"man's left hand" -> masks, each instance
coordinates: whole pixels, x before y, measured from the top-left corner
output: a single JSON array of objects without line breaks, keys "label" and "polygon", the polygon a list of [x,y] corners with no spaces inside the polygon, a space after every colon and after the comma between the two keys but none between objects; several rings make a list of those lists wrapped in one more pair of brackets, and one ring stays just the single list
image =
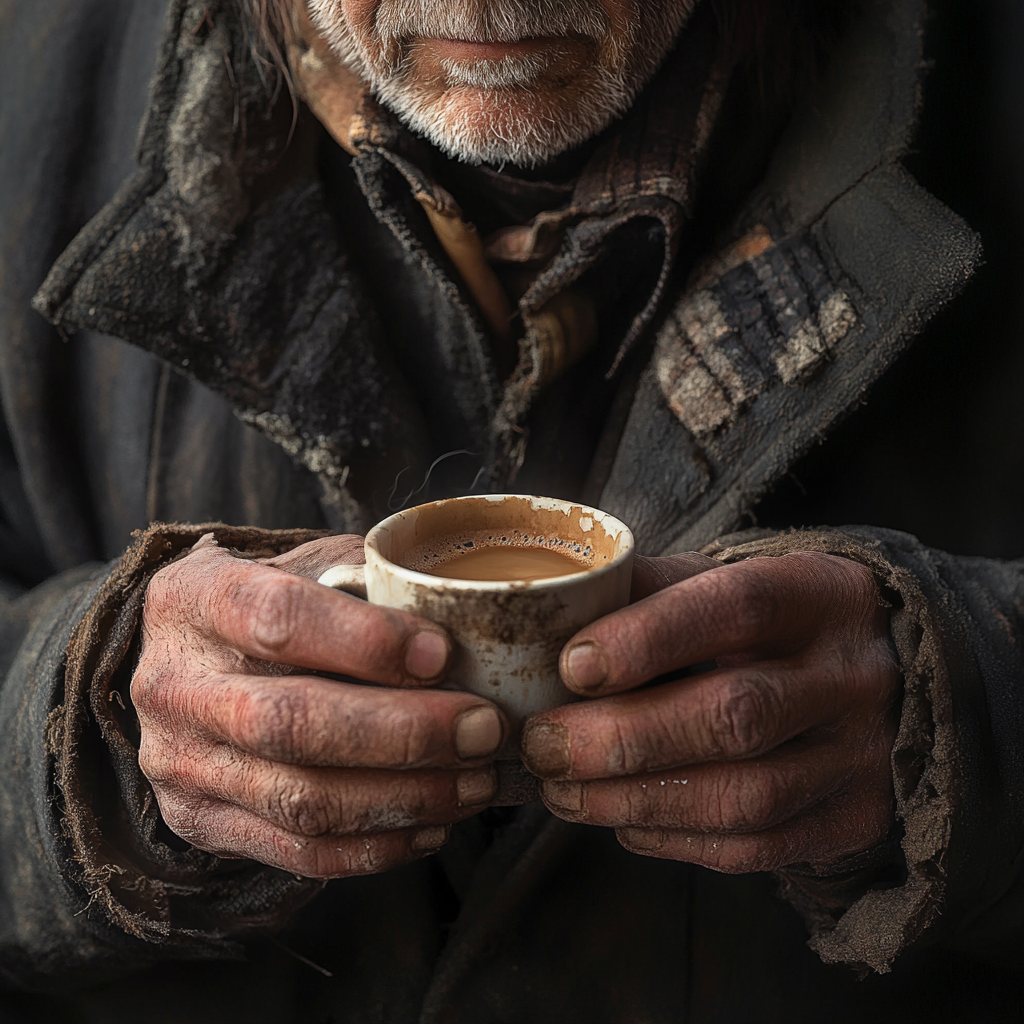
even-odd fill
[{"label": "man's left hand", "polygon": [[[896,728],[894,709],[902,685],[889,638],[887,609],[870,571],[851,560],[819,553],[805,552],[722,565],[697,554],[638,560],[634,578],[634,604],[583,629],[564,649],[560,668],[566,685],[588,700],[532,717],[524,729],[523,747],[526,764],[546,781],[541,792],[548,808],[567,820],[615,828],[622,844],[633,852],[691,862],[729,873],[764,871],[798,863],[828,866],[872,847],[890,832],[894,812],[890,756]],[[679,679],[682,669],[712,662],[711,671]]]}]

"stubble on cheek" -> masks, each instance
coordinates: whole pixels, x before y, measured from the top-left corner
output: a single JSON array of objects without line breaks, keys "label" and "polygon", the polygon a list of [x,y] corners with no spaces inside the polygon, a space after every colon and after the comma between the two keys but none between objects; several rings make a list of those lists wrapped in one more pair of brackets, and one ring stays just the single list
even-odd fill
[{"label": "stubble on cheek", "polygon": [[380,0],[291,0],[296,3],[306,3],[315,26],[324,38],[326,38],[342,61],[365,78],[383,76],[392,73],[402,55],[393,48],[388,53],[376,25]]},{"label": "stubble on cheek", "polygon": [[356,0],[308,0],[316,25],[340,58],[369,83],[377,97],[412,127],[452,156],[473,163],[536,165],[600,132],[617,115],[624,113],[669,49],[690,5],[688,0],[665,3],[654,0],[564,0],[553,8],[548,0]]}]

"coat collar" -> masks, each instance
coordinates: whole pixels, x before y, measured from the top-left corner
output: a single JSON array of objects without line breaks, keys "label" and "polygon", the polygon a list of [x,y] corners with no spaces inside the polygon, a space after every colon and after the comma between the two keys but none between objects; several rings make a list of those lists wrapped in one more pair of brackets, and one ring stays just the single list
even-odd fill
[{"label": "coat collar", "polygon": [[880,0],[872,4],[831,65],[829,76],[796,119],[775,154],[765,182],[737,219],[731,237],[670,311],[656,341],[654,358],[642,377],[599,503],[631,524],[650,553],[698,548],[741,526],[759,500],[812,444],[821,442],[836,423],[860,404],[867,392],[932,317],[964,287],[981,260],[980,238],[958,217],[922,189],[902,167],[916,129],[926,7],[920,0]]},{"label": "coat collar", "polygon": [[[736,222],[732,238],[692,290],[669,309],[598,500],[633,523],[648,549],[696,545],[732,528],[797,457],[857,403],[928,318],[960,289],[981,257],[977,238],[962,222],[919,188],[899,166],[912,138],[917,111],[924,5],[918,0],[876,0],[780,148],[763,186]],[[339,525],[365,527],[367,516],[351,498],[374,468],[386,475],[426,462],[432,453],[415,450],[420,412],[381,338],[380,328],[334,223],[301,128],[286,161],[292,107],[262,81],[228,0],[176,0],[139,152],[139,170],[58,261],[36,299],[36,308],[65,329],[88,328],[137,343],[227,397],[245,417],[320,476]],[[555,228],[567,231],[562,251],[535,283],[523,304],[533,315],[572,284],[623,217],[644,216],[661,225],[666,250],[661,278],[620,349],[619,358],[664,303],[679,235],[694,202],[693,176],[713,122],[720,74],[695,32],[688,40],[702,58],[671,61],[625,123],[605,139]],[[522,347],[519,371],[504,389],[494,376],[484,334],[449,279],[447,295],[463,317],[474,401],[492,425],[493,482],[507,482],[521,456],[522,420],[551,367],[538,331]],[[366,175],[387,163],[431,193],[442,212],[449,201],[420,169],[412,138],[344,81],[320,102],[357,106],[336,135]],[[402,217],[390,223],[444,281],[444,265]]]},{"label": "coat collar", "polygon": [[[613,375],[654,318],[674,271],[681,233],[693,214],[696,186],[733,68],[719,56],[717,25],[711,11],[703,10],[689,24],[676,51],[624,119],[607,131],[578,179],[570,202],[504,234],[500,244],[522,263],[541,253],[555,253],[519,302],[517,313],[525,326],[517,370],[501,389],[494,415],[495,439],[503,486],[509,486],[523,460],[526,438],[522,425],[537,394],[592,349],[597,338],[578,329],[581,323],[597,323],[602,313],[574,284],[606,254],[612,234],[632,221],[647,219],[659,225],[662,248],[661,271],[606,367]],[[294,13],[289,57],[302,97],[367,177],[374,177],[373,160],[389,162],[404,177],[495,334],[502,336],[511,311],[474,228],[465,224],[459,202],[431,175],[432,150],[375,101],[353,73],[341,66],[300,5]],[[408,236],[401,212],[392,205],[381,216],[401,236]]]},{"label": "coat collar", "polygon": [[[321,476],[328,499],[354,529],[363,519],[351,497],[406,466],[424,466],[430,454],[412,443],[418,403],[399,374],[344,240],[338,235],[301,122],[295,138],[290,98],[267,88],[230,0],[176,0],[139,152],[139,171],[58,260],[35,300],[35,308],[66,330],[89,329],[133,341],[229,399],[241,415]],[[551,304],[606,252],[609,235],[631,218],[647,218],[661,226],[662,273],[618,349],[617,364],[650,322],[671,276],[682,226],[693,208],[694,179],[717,112],[725,71],[715,66],[714,20],[706,15],[684,34],[682,47],[622,123],[607,135],[567,208],[534,229],[564,233],[562,248],[519,305],[527,327],[512,380],[497,379],[483,323],[452,280],[452,263],[414,220],[385,167],[395,168],[416,199],[444,219],[459,219],[458,205],[430,176],[423,145],[376,105],[300,25],[290,50],[301,90],[342,146],[354,156],[353,169],[377,215],[439,286],[462,326],[455,341],[467,351],[447,353],[447,364],[466,368],[467,378],[456,383],[466,406],[482,410],[493,486],[508,486],[523,458],[524,420],[538,391],[585,353],[589,344],[570,337],[572,327],[596,318]]]}]

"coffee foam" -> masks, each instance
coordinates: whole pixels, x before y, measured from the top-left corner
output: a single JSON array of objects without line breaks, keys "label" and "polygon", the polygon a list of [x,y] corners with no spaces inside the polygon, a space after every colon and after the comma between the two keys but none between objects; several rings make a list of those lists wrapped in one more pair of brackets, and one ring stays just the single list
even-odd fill
[{"label": "coffee foam", "polygon": [[471,551],[503,547],[542,548],[556,552],[580,563],[580,571],[588,570],[611,561],[607,555],[597,555],[592,545],[586,545],[556,537],[529,534],[517,529],[496,531],[483,529],[433,538],[410,549],[398,560],[398,564],[407,569],[427,573],[437,566],[450,562]]}]

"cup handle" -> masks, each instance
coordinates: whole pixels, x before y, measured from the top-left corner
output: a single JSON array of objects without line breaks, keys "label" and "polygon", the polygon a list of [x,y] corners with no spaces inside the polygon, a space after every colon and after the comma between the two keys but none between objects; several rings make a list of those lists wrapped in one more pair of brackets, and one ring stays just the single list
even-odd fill
[{"label": "cup handle", "polygon": [[318,583],[368,601],[364,565],[338,565],[329,569],[319,577]]}]

